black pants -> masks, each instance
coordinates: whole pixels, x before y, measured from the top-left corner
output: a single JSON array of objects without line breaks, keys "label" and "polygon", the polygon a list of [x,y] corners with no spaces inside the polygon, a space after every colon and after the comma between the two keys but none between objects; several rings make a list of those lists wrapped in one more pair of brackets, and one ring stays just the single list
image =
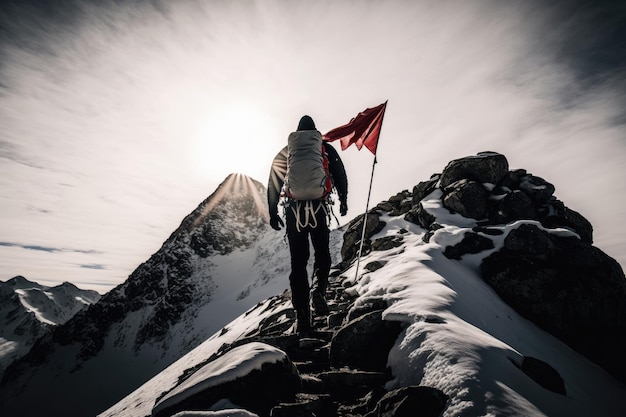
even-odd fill
[{"label": "black pants", "polygon": [[[314,219],[310,210],[308,223],[307,221],[306,202],[293,202],[286,212],[286,228],[291,257],[291,273],[289,278],[292,295],[292,303],[295,310],[309,308],[310,286],[307,271],[307,265],[310,254],[309,249],[309,236],[314,250],[314,274],[317,279],[317,286],[324,294],[328,285],[328,276],[331,264],[329,245],[329,230],[327,222],[327,213],[322,206],[324,202],[311,200],[309,209],[315,211]],[[301,224],[306,222],[305,226],[298,228],[296,223],[299,218]],[[294,213],[294,209],[299,212],[299,217]]]}]

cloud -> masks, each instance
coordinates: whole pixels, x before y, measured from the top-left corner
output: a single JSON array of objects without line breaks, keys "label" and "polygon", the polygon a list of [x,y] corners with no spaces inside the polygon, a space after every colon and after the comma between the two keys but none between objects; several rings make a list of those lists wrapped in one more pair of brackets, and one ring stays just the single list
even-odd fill
[{"label": "cloud", "polygon": [[98,264],[83,264],[78,266],[81,268],[99,270],[103,270],[107,269],[104,265]]},{"label": "cloud", "polygon": [[70,249],[66,248],[54,247],[49,247],[37,245],[32,245],[15,243],[11,242],[0,242],[0,246],[10,247],[14,247],[29,250],[46,252],[53,253],[71,253],[82,254],[103,255],[105,252],[94,250]]}]

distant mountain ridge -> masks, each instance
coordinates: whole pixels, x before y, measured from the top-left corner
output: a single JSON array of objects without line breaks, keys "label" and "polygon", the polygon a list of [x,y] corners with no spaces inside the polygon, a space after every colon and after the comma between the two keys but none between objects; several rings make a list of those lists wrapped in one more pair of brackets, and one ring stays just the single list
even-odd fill
[{"label": "distant mountain ridge", "polygon": [[37,339],[46,333],[52,331],[53,327],[64,323],[80,311],[88,306],[97,302],[101,296],[96,291],[80,289],[68,282],[52,287],[45,286],[28,280],[22,276],[17,276],[5,282],[0,282],[0,353],[0,376],[4,373],[5,368],[17,358],[27,353]]},{"label": "distant mountain ridge", "polygon": [[[8,369],[0,387],[0,404],[13,395],[23,398],[37,398],[43,394],[52,405],[69,391],[83,392],[73,409],[74,415],[91,415],[107,406],[202,342],[234,317],[253,305],[287,286],[287,281],[279,272],[289,256],[287,249],[269,252],[266,248],[277,239],[266,220],[267,210],[265,187],[260,183],[242,174],[232,174],[227,177],[214,192],[186,217],[156,253],[136,268],[126,281],[103,296],[100,301],[37,341],[29,354]],[[51,386],[45,390],[38,390],[36,386]],[[112,379],[117,372],[124,377]]]}]

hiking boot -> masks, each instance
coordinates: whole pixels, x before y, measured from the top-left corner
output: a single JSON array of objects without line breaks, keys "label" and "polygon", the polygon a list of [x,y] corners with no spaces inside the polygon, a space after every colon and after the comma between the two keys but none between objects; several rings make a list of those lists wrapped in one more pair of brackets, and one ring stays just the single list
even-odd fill
[{"label": "hiking boot", "polygon": [[311,323],[310,311],[307,307],[306,309],[302,309],[296,310],[296,326],[295,331],[299,334],[304,334],[311,333],[313,330]]},{"label": "hiking boot", "polygon": [[325,296],[321,290],[316,289],[311,292],[311,299],[315,315],[318,316],[325,316],[329,314],[329,308],[326,301]]}]

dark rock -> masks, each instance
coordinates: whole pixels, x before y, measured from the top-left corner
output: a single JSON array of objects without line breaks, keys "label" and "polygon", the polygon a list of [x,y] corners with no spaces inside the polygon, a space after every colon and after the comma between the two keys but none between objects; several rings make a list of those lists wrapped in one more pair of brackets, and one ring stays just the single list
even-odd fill
[{"label": "dark rock", "polygon": [[559,373],[551,366],[545,362],[532,357],[524,357],[523,361],[521,365],[521,370],[532,379],[544,388],[561,395],[567,395],[565,385],[563,380]]},{"label": "dark rock", "polygon": [[451,161],[446,167],[443,172],[440,181],[440,187],[444,189],[451,184],[462,179],[466,179],[482,183],[487,183],[496,184],[508,173],[508,162],[504,155],[492,152],[482,152],[475,156],[470,156]]},{"label": "dark rock", "polygon": [[388,355],[402,329],[401,323],[382,320],[382,311],[373,311],[349,322],[339,329],[331,341],[330,352],[330,363],[335,367],[348,366],[355,369],[370,371],[384,371],[387,367]]},{"label": "dark rock", "polygon": [[405,200],[409,197],[410,197],[410,194],[405,189],[405,191],[398,193],[395,195],[389,198],[388,201],[398,206]]},{"label": "dark rock", "polygon": [[395,248],[401,246],[403,242],[402,236],[386,236],[372,241],[371,248],[372,251],[383,251]]},{"label": "dark rock", "polygon": [[371,272],[373,272],[383,267],[387,262],[385,261],[372,261],[365,265],[365,269]]},{"label": "dark rock", "polygon": [[590,244],[593,243],[593,227],[587,219],[579,213],[564,206],[563,202],[557,201],[550,202],[551,209],[541,223],[548,228],[567,228],[577,233],[580,237],[582,241]]},{"label": "dark rock", "polygon": [[392,216],[398,216],[403,215],[407,213],[411,210],[412,206],[412,201],[408,199],[406,199],[400,203],[399,207],[393,210],[390,214]]},{"label": "dark rock", "polygon": [[429,232],[425,233],[422,239],[425,243],[429,243],[430,239],[433,235],[434,235],[435,231],[445,227],[437,223],[432,223],[429,228]]},{"label": "dark rock", "polygon": [[430,180],[421,182],[414,186],[412,194],[412,205],[415,206],[423,199],[433,192],[436,188],[436,186],[440,176],[435,174]]},{"label": "dark rock", "polygon": [[510,231],[504,241],[504,248],[508,250],[515,251],[523,254],[527,256],[531,256],[545,260],[552,256],[554,249],[554,244],[549,234],[533,224],[522,224],[517,228]]},{"label": "dark rock", "polygon": [[500,202],[499,209],[496,214],[494,223],[509,223],[518,220],[526,219],[527,220],[536,220],[538,215],[534,204],[531,198],[523,192],[519,190],[514,190],[503,198]]},{"label": "dark rock", "polygon": [[622,381],[626,381],[626,360],[621,352],[626,351],[626,279],[619,264],[600,250],[574,237],[561,237],[549,234],[532,225],[528,225],[512,231],[505,241],[505,248],[487,257],[481,264],[481,276],[496,292],[499,296],[520,314],[565,342],[578,351],[603,367],[610,373]]},{"label": "dark rock", "polygon": [[488,194],[483,185],[477,182],[463,179],[453,183],[446,187],[444,191],[443,202],[444,207],[465,217],[480,219],[485,217],[487,213],[487,202]]},{"label": "dark rock", "polygon": [[272,409],[270,413],[270,417],[305,417],[328,416],[334,415],[336,412],[336,407],[329,395],[316,395],[301,393],[303,394],[297,394],[297,402],[291,403],[282,403]]},{"label": "dark rock", "polygon": [[426,210],[420,202],[410,210],[405,215],[404,219],[412,223],[417,224],[427,229],[431,226],[430,225],[436,221],[436,218]]},{"label": "dark rock", "polygon": [[454,246],[449,246],[445,248],[444,253],[445,256],[451,259],[455,259],[460,260],[464,254],[474,254],[479,253],[485,250],[493,249],[495,247],[491,239],[472,232],[466,232],[462,241]]},{"label": "dark rock", "polygon": [[[341,251],[342,258],[344,263],[349,263],[358,255],[359,243],[361,239],[363,231],[363,225],[365,217],[366,216],[362,215],[354,219],[348,226],[343,238],[344,239]],[[385,227],[386,223],[380,220],[380,213],[374,211],[367,213],[367,222],[365,230],[365,239],[367,240],[380,231]]]},{"label": "dark rock", "polygon": [[338,312],[334,312],[329,315],[327,319],[327,324],[329,328],[332,328],[337,327],[342,325],[344,320],[346,317],[348,312],[346,311],[340,311]]},{"label": "dark rock", "polygon": [[542,178],[531,175],[528,175],[521,178],[519,188],[531,198],[535,202],[539,204],[544,204],[548,202],[552,196],[556,188],[550,183],[546,181]]},{"label": "dark rock", "polygon": [[[285,354],[281,360],[267,360],[261,367],[235,379],[220,381],[219,375],[214,385],[207,381],[202,373],[203,369],[207,369],[207,378],[211,378],[213,369],[232,369],[232,364],[241,361],[241,349],[250,349],[246,346],[233,349],[198,370],[156,403],[153,412],[153,417],[163,417],[170,416],[180,411],[209,409],[214,403],[221,399],[226,398],[246,409],[261,415],[268,415],[272,407],[276,405],[278,401],[286,401],[293,400],[296,394],[301,388],[301,381],[298,372],[293,364]],[[264,344],[258,343],[254,345],[261,350],[276,352],[276,349]],[[225,365],[216,365],[217,361],[223,362]]]},{"label": "dark rock", "polygon": [[388,201],[383,201],[376,206],[375,209],[383,211],[388,212],[392,211],[394,208],[393,204],[392,204]]},{"label": "dark rock", "polygon": [[382,397],[378,403],[374,412],[366,417],[437,417],[441,416],[445,408],[448,398],[442,391],[434,388],[422,386],[408,386],[389,392]]},{"label": "dark rock", "polygon": [[510,170],[512,171],[507,172],[497,185],[496,189],[506,190],[507,193],[515,189],[518,189],[521,181],[523,177],[527,176],[527,171],[523,169]]},{"label": "dark rock", "polygon": [[377,372],[357,370],[337,370],[320,373],[318,376],[323,382],[325,387],[333,398],[344,400],[349,399],[356,399],[366,394],[371,391],[372,387],[384,385],[385,382],[391,379],[391,375],[386,372]]}]

